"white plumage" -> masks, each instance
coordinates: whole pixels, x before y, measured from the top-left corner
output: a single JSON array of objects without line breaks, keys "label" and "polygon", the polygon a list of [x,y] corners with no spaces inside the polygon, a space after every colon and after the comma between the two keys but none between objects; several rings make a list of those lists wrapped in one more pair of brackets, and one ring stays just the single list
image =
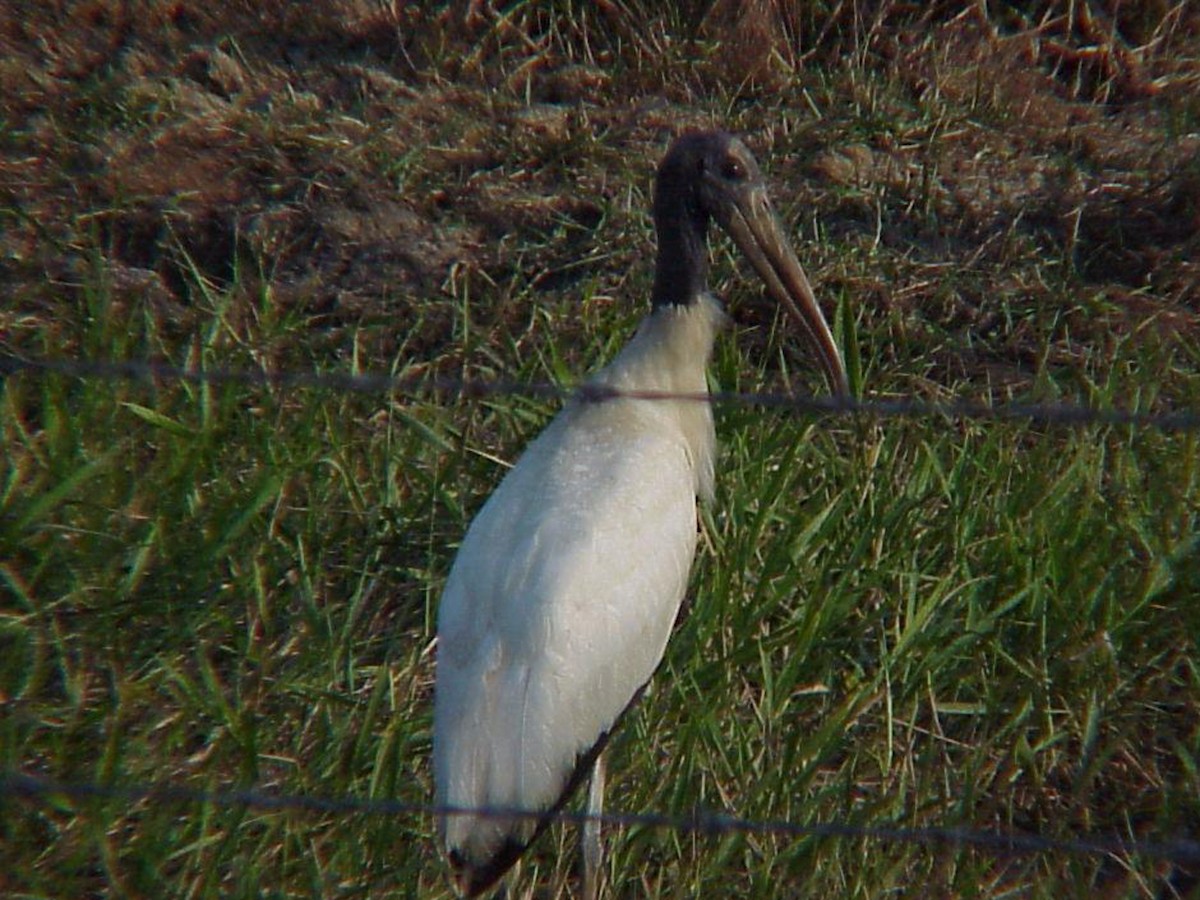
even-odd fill
[{"label": "white plumage", "polygon": [[[623,399],[572,402],[529,447],[470,525],[447,583],[441,606],[435,731],[448,752],[435,757],[441,802],[451,806],[543,809],[555,804],[577,760],[607,730],[657,667],[686,587],[696,543],[696,495],[711,495],[714,436],[710,407],[702,402]],[[618,389],[700,393],[705,390],[704,366],[722,313],[711,300],[693,307],[663,307],[645,322],[635,340],[593,381]],[[528,837],[535,824],[460,816],[446,823],[446,844],[483,858],[496,850],[512,828]]]},{"label": "white plumage", "polygon": [[[711,498],[715,441],[710,404],[686,399],[615,398],[573,400],[527,449],[471,523],[452,568],[439,608],[434,738],[434,769],[439,807],[550,811],[562,803],[591,766],[621,714],[645,685],[659,664],[686,589],[697,540],[696,498]],[[706,365],[725,314],[704,287],[704,231],[710,216],[728,228],[775,294],[779,285],[804,312],[804,323],[837,390],[846,386],[837,351],[805,282],[802,274],[776,228],[753,160],[740,142],[717,132],[680,138],[659,169],[655,208],[660,244],[653,310],[621,353],[591,381],[621,391],[704,394]],[[472,896],[486,889],[510,866],[545,823],[530,819],[452,813],[441,818],[441,832],[462,889]]]}]

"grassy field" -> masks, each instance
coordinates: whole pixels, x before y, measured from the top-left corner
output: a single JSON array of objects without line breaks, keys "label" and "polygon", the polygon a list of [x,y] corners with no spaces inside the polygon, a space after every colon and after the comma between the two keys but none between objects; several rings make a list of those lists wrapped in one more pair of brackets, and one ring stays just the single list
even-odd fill
[{"label": "grassy field", "polygon": [[[862,398],[1056,403],[1157,412],[1200,408],[1200,11],[1186,2],[955,3],[601,2],[394,4],[329,0],[310,4],[93,1],[0,11],[0,357],[148,361],[211,371],[346,373],[572,384],[618,350],[645,311],[651,276],[650,186],[655,162],[679,129],[719,125],[743,135],[764,165],[802,261],[852,358]],[[656,680],[611,746],[609,809],[686,816],[700,809],[751,819],[1165,843],[1198,839],[1200,806],[1200,433],[1192,431],[945,418],[824,417],[721,404],[718,484],[683,617]],[[544,397],[103,377],[19,370],[0,384],[0,771],[67,782],[428,803],[433,619],[441,586],[466,522],[558,405]],[[0,895],[7,897],[449,897],[430,818],[99,794],[0,792]],[[609,828],[607,877],[613,897],[1177,897],[1198,890],[1200,863],[1145,854],[1009,853],[961,844]],[[712,275],[735,323],[716,351],[711,381],[723,391],[814,391],[821,383],[799,341],[719,241]],[[535,848],[519,886],[540,898],[574,890],[575,828],[561,826]]]}]

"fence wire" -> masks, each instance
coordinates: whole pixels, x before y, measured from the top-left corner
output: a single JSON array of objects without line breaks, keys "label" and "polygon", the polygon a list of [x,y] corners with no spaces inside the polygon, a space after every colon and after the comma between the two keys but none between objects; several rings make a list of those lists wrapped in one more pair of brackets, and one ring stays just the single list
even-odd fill
[{"label": "fence wire", "polygon": [[992,404],[970,400],[933,401],[914,398],[867,399],[782,393],[627,391],[587,382],[574,386],[503,379],[455,378],[422,374],[394,376],[381,374],[245,369],[197,369],[150,361],[118,361],[16,356],[0,354],[0,379],[21,373],[50,373],[79,378],[118,381],[172,381],[215,384],[239,384],[283,388],[299,388],[348,393],[389,393],[414,398],[435,394],[448,394],[470,399],[504,396],[565,400],[575,398],[596,401],[618,398],[704,402],[720,405],[756,407],[810,415],[862,415],[875,418],[936,418],[1015,421],[1064,426],[1124,426],[1165,431],[1200,431],[1200,409],[1181,409],[1156,412],[1060,403],[1018,403]]},{"label": "fence wire", "polygon": [[1178,865],[1200,865],[1200,841],[1188,838],[1148,841],[1125,836],[1068,838],[1055,838],[1029,833],[1005,833],[960,827],[908,827],[885,825],[858,825],[842,822],[799,823],[783,820],[754,820],[700,809],[687,816],[618,812],[591,813],[563,810],[550,813],[516,809],[447,807],[394,800],[286,794],[248,789],[213,791],[166,783],[107,784],[63,781],[11,772],[0,774],[0,798],[11,797],[30,801],[69,798],[76,801],[118,800],[132,804],[145,802],[181,806],[201,805],[252,809],[264,812],[430,818],[461,815],[485,818],[540,820],[544,818],[580,825],[589,821],[616,828],[637,827],[716,837],[734,833],[773,836],[794,841],[813,838],[871,839],[883,842],[971,847],[997,855],[1032,855],[1056,852],[1082,856],[1129,856],[1162,860]]}]

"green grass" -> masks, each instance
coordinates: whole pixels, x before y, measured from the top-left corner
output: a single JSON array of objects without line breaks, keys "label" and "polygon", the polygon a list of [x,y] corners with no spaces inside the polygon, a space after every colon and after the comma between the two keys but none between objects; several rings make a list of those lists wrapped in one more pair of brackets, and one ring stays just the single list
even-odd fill
[{"label": "green grass", "polygon": [[[0,193],[6,310],[0,311],[0,352],[101,360],[156,359],[179,367],[572,381],[614,354],[634,329],[650,284],[649,179],[668,130],[717,120],[745,133],[760,155],[800,255],[852,353],[853,381],[865,397],[1081,403],[1148,411],[1200,407],[1195,169],[1184,141],[1197,130],[1195,39],[1169,16],[1123,12],[1122,27],[1154,43],[1137,71],[1064,56],[1051,66],[1018,44],[986,44],[965,20],[887,15],[865,36],[841,3],[786,19],[768,71],[741,70],[722,50],[738,37],[676,5],[658,20],[648,4],[558,5],[551,17],[524,3],[476,32],[422,9],[412,23],[320,5],[302,22],[277,4],[215,20],[199,7],[129,25],[133,62],[97,38],[113,21],[94,9],[85,32],[46,11],[39,27],[58,38],[0,69],[7,96],[0,147],[21,179]],[[1200,434],[1139,428],[939,419],[822,418],[725,404],[716,410],[723,453],[685,611],[655,682],[611,745],[609,810],[907,828],[958,827],[1055,838],[1194,839],[1200,811]],[[211,381],[97,379],[26,370],[0,385],[0,770],[70,782],[427,803],[435,604],[465,525],[556,404],[524,396],[405,395]],[[450,897],[430,818],[70,794],[0,797],[0,895],[19,897]],[[858,838],[688,833],[634,826],[608,830],[608,880],[615,896],[1165,897],[1195,889],[1196,869],[1136,855],[1000,854],[984,848]],[[797,339],[718,242],[712,280],[736,319],[712,362],[713,386],[734,391],[803,390],[818,383]],[[536,846],[521,874],[536,896],[560,896],[574,885],[575,830],[561,827]],[[218,49],[243,68],[244,94],[213,93]],[[1042,6],[1025,4],[993,22],[1003,34],[1043,22]],[[574,65],[596,80],[577,103],[555,79]],[[1067,50],[1096,41],[1083,25],[1061,37]],[[146,134],[139,153],[116,134],[133,123]],[[1137,92],[1152,75],[1165,85],[1148,101]]]},{"label": "green grass", "polygon": [[[1200,470],[1197,434],[1001,423],[826,420],[728,406],[718,412],[724,452],[688,611],[653,689],[614,744],[612,808],[639,811],[725,810],[752,819],[1008,829],[1060,838],[1088,835],[1165,839],[1188,833],[1197,811],[1197,673]],[[28,373],[7,379],[3,393],[4,481],[4,767],[70,781],[128,784],[163,781],[214,790],[254,786],[282,793],[427,801],[432,609],[464,523],[501,474],[494,457],[511,457],[545,420],[546,406],[505,396],[472,403],[224,384],[140,383]],[[7,890],[28,896],[127,895],[439,895],[444,889],[428,817],[325,815],[68,797],[3,800]],[[770,895],[782,883],[815,896],[874,896],[916,882],[957,895],[1086,890],[1118,875],[1109,860],[1048,855],[997,859],[986,851],[853,840],[752,836],[694,837],[636,828],[612,836],[611,878],[619,893]],[[74,338],[94,358],[122,358],[137,346],[182,364],[244,368],[280,336],[263,317],[232,325],[239,295],[215,296],[193,340],[174,347],[134,308],[117,321],[100,284]],[[487,348],[499,371],[543,381],[569,351],[549,343],[521,361],[510,345]],[[715,368],[725,384],[752,391],[771,375],[739,351],[736,336],[723,342]],[[1155,390],[1164,374],[1149,356],[1103,360],[1105,370],[1134,373],[1107,389],[1127,396]],[[574,865],[573,848],[545,841],[526,872],[559,884]],[[873,335],[860,333],[869,385],[886,394],[892,382],[872,361]],[[1128,861],[1151,884],[1162,874],[1157,860]],[[601,322],[591,350],[607,352],[614,343]]]}]

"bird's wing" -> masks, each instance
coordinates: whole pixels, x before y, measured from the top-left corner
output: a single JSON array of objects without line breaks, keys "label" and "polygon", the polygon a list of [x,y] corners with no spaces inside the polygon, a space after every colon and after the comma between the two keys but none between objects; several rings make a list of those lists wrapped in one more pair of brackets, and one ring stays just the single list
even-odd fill
[{"label": "bird's wing", "polygon": [[[439,649],[435,709],[434,763],[440,804],[546,810],[559,799],[580,757],[605,733],[658,666],[685,589],[696,543],[694,462],[684,440],[645,405],[617,401],[566,410],[528,450],[473,521],[451,572],[439,611]],[[534,824],[454,816],[445,824],[447,843],[472,857],[485,856],[508,839],[527,840]]]}]

